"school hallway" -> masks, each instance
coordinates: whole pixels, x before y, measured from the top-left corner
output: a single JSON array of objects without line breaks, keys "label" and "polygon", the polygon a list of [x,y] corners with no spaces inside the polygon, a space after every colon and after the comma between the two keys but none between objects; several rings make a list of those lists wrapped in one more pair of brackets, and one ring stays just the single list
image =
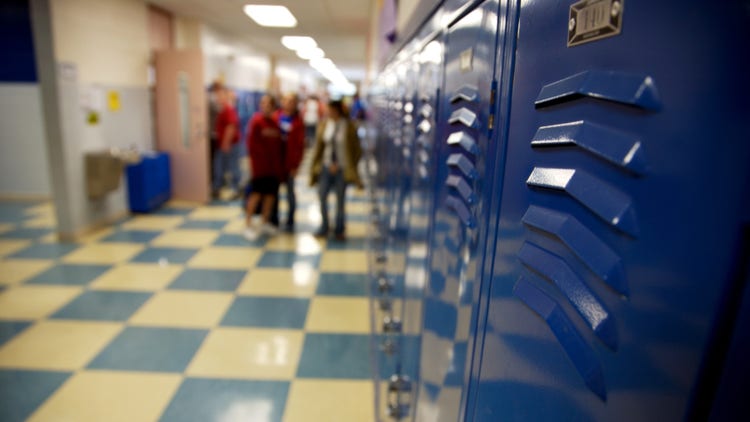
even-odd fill
[{"label": "school hallway", "polygon": [[[316,190],[307,186],[305,174],[297,179],[297,232],[249,242],[243,238],[244,216],[239,201],[216,201],[204,206],[171,202],[152,214],[132,215],[75,243],[56,242],[54,212],[51,203],[0,202],[0,421],[367,421],[375,418],[370,345],[371,322],[367,286],[367,202],[364,191],[348,189],[346,242],[314,238],[320,220]],[[282,222],[286,204],[282,200]]]}]

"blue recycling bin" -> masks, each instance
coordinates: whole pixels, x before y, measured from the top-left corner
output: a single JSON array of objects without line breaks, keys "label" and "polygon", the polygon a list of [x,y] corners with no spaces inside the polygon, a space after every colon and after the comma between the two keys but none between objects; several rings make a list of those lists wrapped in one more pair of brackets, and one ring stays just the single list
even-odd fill
[{"label": "blue recycling bin", "polygon": [[144,154],[140,162],[136,164],[129,165],[126,170],[128,186],[128,192],[130,211],[138,213],[148,213],[158,208],[168,200],[171,196],[170,159],[168,153],[156,153]]}]

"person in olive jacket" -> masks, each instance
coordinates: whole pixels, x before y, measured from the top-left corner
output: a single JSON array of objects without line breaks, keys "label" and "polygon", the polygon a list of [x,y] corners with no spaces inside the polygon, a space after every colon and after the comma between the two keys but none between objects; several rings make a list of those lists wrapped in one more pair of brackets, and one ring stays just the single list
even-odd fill
[{"label": "person in olive jacket", "polygon": [[331,100],[328,105],[328,116],[318,127],[311,168],[310,185],[318,184],[318,189],[322,219],[322,225],[316,233],[317,236],[327,236],[330,229],[329,222],[327,200],[329,193],[333,190],[336,197],[336,209],[334,235],[337,240],[345,240],[345,199],[347,184],[363,185],[358,173],[358,163],[362,154],[360,143],[356,131],[356,125],[348,119],[341,100]]}]

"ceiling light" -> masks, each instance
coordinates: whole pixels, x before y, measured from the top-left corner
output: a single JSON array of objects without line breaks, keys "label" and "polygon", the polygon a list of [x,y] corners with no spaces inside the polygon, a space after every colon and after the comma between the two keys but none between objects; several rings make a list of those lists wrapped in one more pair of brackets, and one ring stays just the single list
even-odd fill
[{"label": "ceiling light", "polygon": [[267,27],[295,27],[297,24],[297,20],[289,10],[289,9],[284,6],[274,5],[245,5],[243,9],[245,14],[247,15],[259,25]]},{"label": "ceiling light", "polygon": [[311,49],[298,49],[296,52],[298,57],[305,60],[308,60],[316,58],[322,58],[326,56],[323,50],[319,48],[313,48]]},{"label": "ceiling light", "polygon": [[314,39],[308,36],[283,36],[281,39],[282,44],[287,48],[293,50],[309,49],[313,49],[317,47],[317,44]]}]

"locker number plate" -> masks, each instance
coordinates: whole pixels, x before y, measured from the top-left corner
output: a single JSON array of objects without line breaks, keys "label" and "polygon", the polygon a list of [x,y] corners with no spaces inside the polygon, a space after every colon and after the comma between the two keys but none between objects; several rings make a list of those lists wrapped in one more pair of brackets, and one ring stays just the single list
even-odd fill
[{"label": "locker number plate", "polygon": [[568,26],[568,47],[574,46],[617,35],[621,32],[623,9],[624,0],[581,0],[570,6]]}]

